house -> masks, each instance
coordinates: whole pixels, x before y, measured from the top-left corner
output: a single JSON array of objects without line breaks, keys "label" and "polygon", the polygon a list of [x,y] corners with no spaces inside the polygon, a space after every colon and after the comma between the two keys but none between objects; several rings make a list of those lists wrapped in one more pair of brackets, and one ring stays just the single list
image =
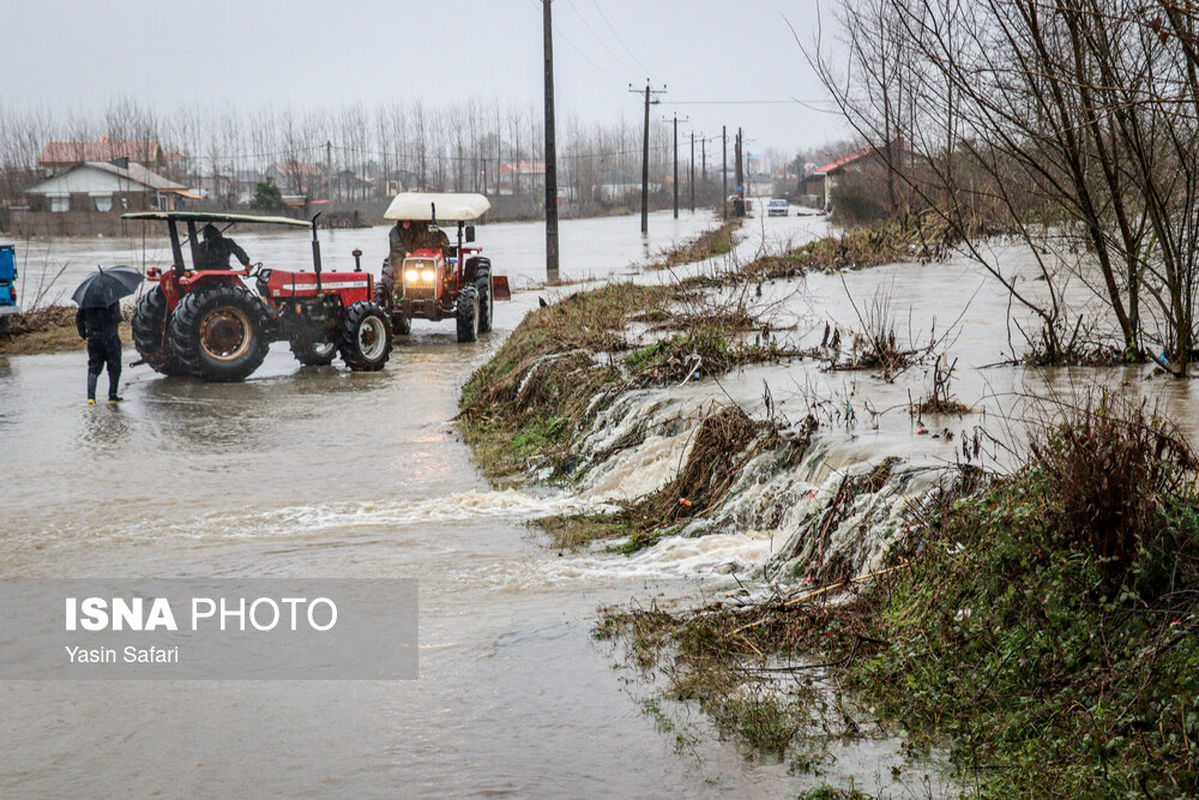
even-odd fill
[{"label": "house", "polygon": [[292,159],[273,163],[266,171],[266,177],[272,181],[285,193],[309,195],[317,195],[326,189],[326,169],[324,165],[310,162],[302,162]]},{"label": "house", "polygon": [[[816,166],[809,170],[801,184],[801,194],[813,195],[817,198],[818,208],[827,209],[829,194],[836,182],[837,177],[849,171],[858,171],[877,156],[881,159],[884,148],[874,147],[867,147],[825,164]],[[898,138],[891,147],[903,148],[903,140]]]},{"label": "house", "polygon": [[163,171],[168,167],[168,161],[183,157],[176,153],[167,154],[157,141],[113,141],[106,136],[94,141],[71,141],[47,142],[44,146],[38,164],[56,172],[88,162],[116,162],[122,159],[150,170]]},{"label": "house", "polygon": [[199,199],[186,186],[169,180],[137,163],[127,162],[114,163],[87,161],[66,169],[23,190],[31,212],[64,213],[74,211],[89,211],[101,213],[150,210],[174,210],[180,208],[184,198]]},{"label": "house", "polygon": [[[642,189],[640,174],[631,175],[623,170],[612,170],[602,175],[598,187],[598,198],[603,201],[617,201],[624,200],[630,197],[639,197]],[[648,188],[651,193],[660,190],[659,184],[651,183]]]},{"label": "house", "polygon": [[545,186],[545,162],[535,162],[519,161],[501,165],[499,179],[498,194],[520,194],[543,190]]},{"label": "house", "polygon": [[267,180],[262,173],[254,170],[240,169],[201,175],[196,178],[193,187],[206,201],[224,206],[243,205],[250,203],[254,196],[257,183]]},{"label": "house", "polygon": [[374,179],[349,169],[344,169],[334,174],[334,176],[329,199],[335,199],[340,202],[347,201],[363,200],[375,196],[377,184]]}]

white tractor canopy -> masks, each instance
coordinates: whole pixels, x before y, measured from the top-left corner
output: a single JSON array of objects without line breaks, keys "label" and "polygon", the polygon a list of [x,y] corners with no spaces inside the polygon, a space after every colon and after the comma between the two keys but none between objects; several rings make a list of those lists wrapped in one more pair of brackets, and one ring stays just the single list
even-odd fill
[{"label": "white tractor canopy", "polygon": [[285,217],[252,215],[231,213],[175,211],[152,211],[148,212],[134,212],[122,214],[121,218],[131,220],[174,220],[186,222],[218,222],[266,224],[308,228],[312,228],[313,222]]},{"label": "white tractor canopy", "polygon": [[490,208],[490,203],[485,196],[475,193],[441,193],[407,192],[396,195],[384,214],[385,219],[397,221],[403,220],[424,221],[470,221],[479,218]]}]

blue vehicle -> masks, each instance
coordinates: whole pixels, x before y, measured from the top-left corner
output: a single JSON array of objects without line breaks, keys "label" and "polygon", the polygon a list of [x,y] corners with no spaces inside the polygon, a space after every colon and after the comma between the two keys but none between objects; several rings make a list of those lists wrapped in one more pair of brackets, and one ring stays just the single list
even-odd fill
[{"label": "blue vehicle", "polygon": [[15,257],[15,246],[0,244],[0,332],[7,332],[10,316],[19,312],[17,301],[16,283],[17,271]]}]

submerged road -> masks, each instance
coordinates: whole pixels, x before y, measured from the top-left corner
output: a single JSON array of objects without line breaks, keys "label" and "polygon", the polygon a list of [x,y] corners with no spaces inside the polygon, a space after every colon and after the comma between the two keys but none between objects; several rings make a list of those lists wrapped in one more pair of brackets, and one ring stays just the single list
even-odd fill
[{"label": "submerged road", "polygon": [[[413,336],[398,343],[390,365],[380,373],[352,374],[339,367],[299,369],[283,344],[275,344],[263,368],[244,384],[209,385],[126,367],[125,404],[90,408],[83,404],[84,353],[0,358],[0,447],[6,467],[0,577],[414,577],[420,580],[420,679],[394,682],[0,682],[0,796],[359,797],[433,796],[640,797],[794,795],[795,779],[780,765],[755,765],[715,738],[681,751],[642,709],[610,652],[590,639],[597,605],[702,590],[704,582],[666,569],[622,574],[620,557],[581,559],[547,550],[524,524],[531,517],[571,509],[570,498],[539,492],[491,491],[452,427],[459,388],[537,301],[537,291],[518,291],[512,304],[496,304],[496,331],[475,345],[458,345],[451,324],[415,323]],[[562,223],[563,273],[568,278],[619,276],[647,255],[711,226],[710,216],[655,214],[647,244],[632,217]],[[543,230],[530,222],[479,227],[479,243],[517,290],[539,281]],[[140,241],[52,242],[49,257],[73,260],[67,274],[102,263],[150,258]],[[355,245],[367,251],[363,263],[374,270],[386,248],[385,229],[332,232],[323,239],[327,268],[346,264]],[[253,258],[278,267],[309,258],[304,236],[239,236]]]}]

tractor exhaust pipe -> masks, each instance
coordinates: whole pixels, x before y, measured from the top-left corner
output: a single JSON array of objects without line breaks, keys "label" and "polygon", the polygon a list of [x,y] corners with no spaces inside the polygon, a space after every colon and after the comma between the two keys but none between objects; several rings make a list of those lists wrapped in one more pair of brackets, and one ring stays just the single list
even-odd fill
[{"label": "tractor exhaust pipe", "polygon": [[313,262],[316,279],[318,295],[322,293],[321,277],[322,267],[320,245],[317,234],[317,221],[322,212],[319,212],[313,216],[311,221],[312,229],[312,240]]}]

